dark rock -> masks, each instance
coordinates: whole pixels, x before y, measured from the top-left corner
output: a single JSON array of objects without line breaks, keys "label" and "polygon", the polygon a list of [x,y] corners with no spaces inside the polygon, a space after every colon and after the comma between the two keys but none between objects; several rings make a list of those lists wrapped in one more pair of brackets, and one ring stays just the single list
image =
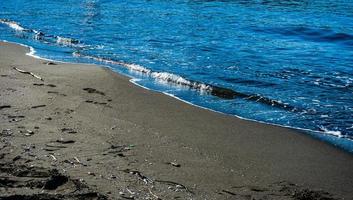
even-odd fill
[{"label": "dark rock", "polygon": [[16,161],[22,158],[21,156],[17,156],[13,158],[13,161]]},{"label": "dark rock", "polygon": [[71,144],[76,142],[73,140],[66,140],[62,138],[58,140],[56,140],[57,143],[66,144]]},{"label": "dark rock", "polygon": [[43,64],[50,65],[58,65],[56,63],[49,61],[45,62],[43,62]]},{"label": "dark rock", "polygon": [[18,116],[13,115],[9,115],[8,118],[11,119],[21,118],[25,118],[25,116],[21,115],[16,115]]},{"label": "dark rock", "polygon": [[68,182],[68,177],[62,175],[56,170],[52,170],[51,173],[50,179],[45,183],[44,188],[44,189],[49,190],[54,190],[58,188],[59,186],[63,185]]},{"label": "dark rock", "polygon": [[76,131],[71,128],[62,128],[61,131],[63,132],[70,133],[73,134],[78,132]]}]

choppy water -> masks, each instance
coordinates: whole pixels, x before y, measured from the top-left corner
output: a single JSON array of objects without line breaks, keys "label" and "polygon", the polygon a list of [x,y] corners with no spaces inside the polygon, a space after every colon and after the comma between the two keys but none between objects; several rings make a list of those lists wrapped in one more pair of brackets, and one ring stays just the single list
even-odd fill
[{"label": "choppy water", "polygon": [[26,44],[35,48],[37,55],[47,58],[66,61],[96,63],[108,65],[117,71],[136,78],[136,83],[148,88],[168,93],[194,104],[222,112],[260,121],[316,131],[316,135],[353,152],[353,1],[349,0],[212,0],[200,0],[188,1],[184,0],[164,1],[131,0],[127,1],[109,0],[56,0],[50,1],[0,0],[0,39]]}]

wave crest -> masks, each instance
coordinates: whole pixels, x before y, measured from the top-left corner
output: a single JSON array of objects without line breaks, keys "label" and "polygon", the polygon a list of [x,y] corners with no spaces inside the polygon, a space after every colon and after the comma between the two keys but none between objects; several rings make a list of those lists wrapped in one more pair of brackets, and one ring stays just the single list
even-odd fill
[{"label": "wave crest", "polygon": [[6,19],[0,19],[0,23],[4,24],[15,30],[15,31],[23,33],[25,37],[32,38],[36,40],[54,44],[55,43],[60,45],[73,47],[82,48],[86,46],[87,45],[82,44],[79,40],[71,38],[59,36],[51,35],[46,34],[40,31],[32,29],[28,29],[23,27],[18,23],[17,22]]},{"label": "wave crest", "polygon": [[79,44],[79,40],[74,39],[70,38],[60,37],[61,36],[56,36],[57,41],[55,41],[59,44],[60,44],[68,46]]},{"label": "wave crest", "polygon": [[10,20],[4,19],[0,19],[0,23],[6,24],[7,25],[11,28],[17,31],[25,31],[29,29],[26,29],[20,25],[16,22]]},{"label": "wave crest", "polygon": [[144,67],[140,65],[127,63],[120,61],[115,61],[111,59],[104,58],[82,54],[78,52],[74,52],[72,56],[85,58],[109,64],[119,65],[124,67],[132,71],[138,72],[150,77],[158,81],[162,81],[196,90],[202,92],[200,93],[205,93],[225,99],[230,99],[241,98],[250,101],[260,103],[294,112],[302,112],[306,110],[298,108],[293,106],[286,103],[256,94],[249,94],[240,92],[227,88],[217,86],[187,79],[181,76],[167,72],[159,72],[153,71]]}]

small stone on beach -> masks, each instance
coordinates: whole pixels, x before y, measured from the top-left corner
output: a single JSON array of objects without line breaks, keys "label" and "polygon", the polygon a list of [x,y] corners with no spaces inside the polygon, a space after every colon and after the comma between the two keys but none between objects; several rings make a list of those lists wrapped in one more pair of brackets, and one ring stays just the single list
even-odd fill
[{"label": "small stone on beach", "polygon": [[34,134],[34,132],[30,130],[26,130],[27,133],[25,133],[25,136],[30,136]]},{"label": "small stone on beach", "polygon": [[59,139],[55,141],[58,143],[64,144],[68,144],[75,143],[75,141],[73,140],[66,140],[62,138]]},{"label": "small stone on beach", "polygon": [[43,64],[50,65],[58,65],[56,63],[49,61],[45,62],[43,62]]},{"label": "small stone on beach", "polygon": [[175,167],[181,167],[181,165],[175,162],[170,162],[169,164]]},{"label": "small stone on beach", "polygon": [[95,176],[96,176],[95,173],[91,172],[88,172],[88,175]]}]

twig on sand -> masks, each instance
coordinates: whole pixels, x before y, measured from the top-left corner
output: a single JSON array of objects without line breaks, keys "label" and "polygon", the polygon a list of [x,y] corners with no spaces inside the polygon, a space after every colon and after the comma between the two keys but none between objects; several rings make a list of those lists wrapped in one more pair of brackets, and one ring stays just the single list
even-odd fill
[{"label": "twig on sand", "polygon": [[31,72],[20,69],[16,67],[13,67],[13,69],[19,72],[24,74],[28,74],[42,81],[44,81],[44,79],[37,75]]},{"label": "twig on sand", "polygon": [[87,165],[83,163],[76,157],[74,157],[74,158],[78,164],[81,164],[83,166],[87,166]]},{"label": "twig on sand", "polygon": [[82,164],[80,160],[76,157],[73,158],[80,164]]},{"label": "twig on sand", "polygon": [[54,155],[50,154],[51,155],[48,155],[52,157],[54,161],[57,161],[57,159]]},{"label": "twig on sand", "polygon": [[158,196],[153,193],[152,192],[150,188],[148,188],[150,194],[158,200],[161,200]]},{"label": "twig on sand", "polygon": [[43,104],[41,105],[32,106],[31,108],[35,109],[36,108],[46,107],[47,106]]},{"label": "twig on sand", "polygon": [[131,195],[135,195],[135,192],[133,192],[127,188],[126,189]]}]

